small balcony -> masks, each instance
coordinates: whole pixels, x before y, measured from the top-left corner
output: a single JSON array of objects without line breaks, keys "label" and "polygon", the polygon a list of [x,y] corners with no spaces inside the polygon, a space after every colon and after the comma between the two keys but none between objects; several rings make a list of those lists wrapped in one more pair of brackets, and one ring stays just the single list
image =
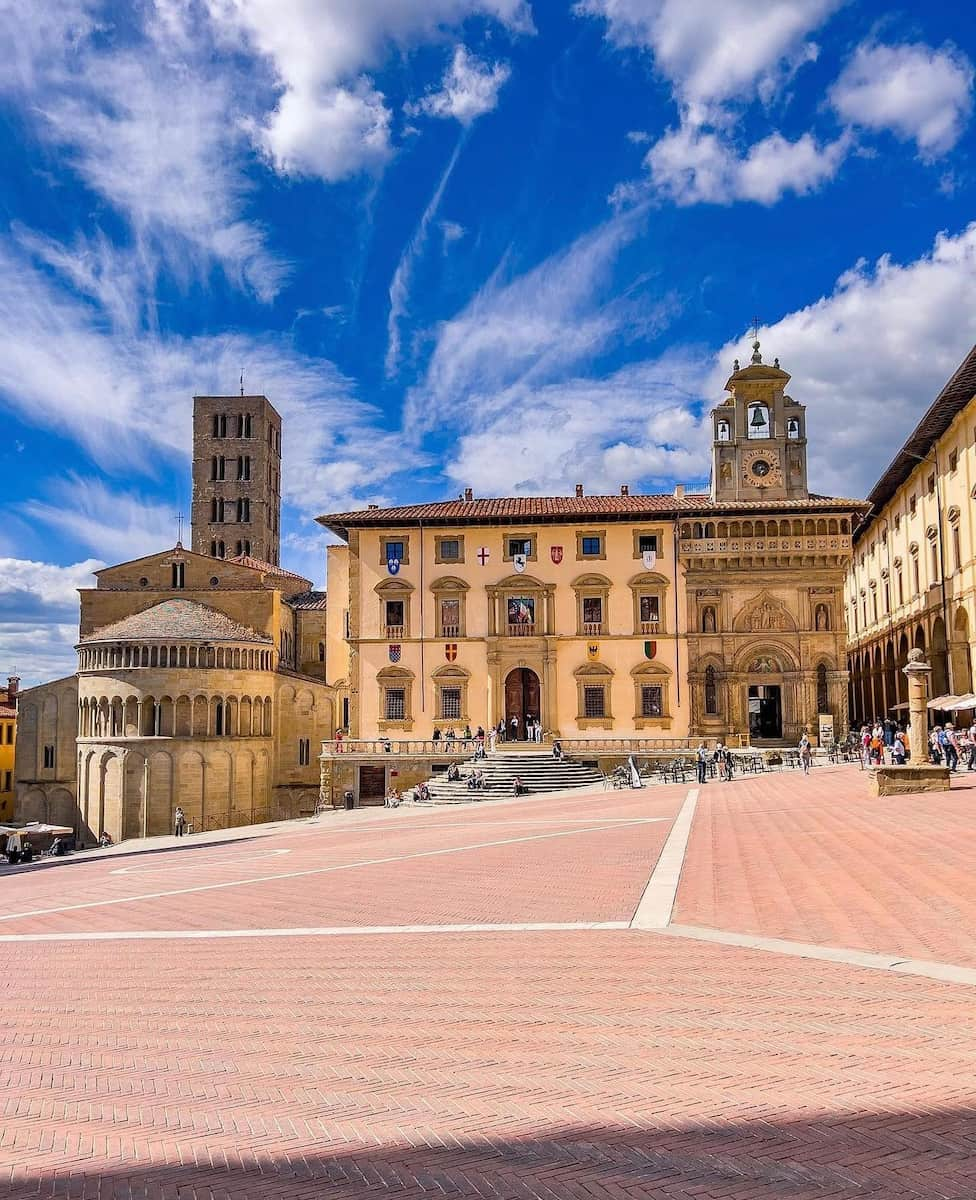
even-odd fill
[{"label": "small balcony", "polygon": [[605,625],[601,622],[584,622],[582,625],[582,631],[584,636],[590,637],[605,636],[607,631]]},{"label": "small balcony", "polygon": [[646,635],[656,634],[660,631],[660,620],[653,620],[651,621],[641,621],[639,624],[639,630],[641,634]]},{"label": "small balcony", "polygon": [[461,637],[459,625],[442,625],[438,637],[445,639],[455,639]]},{"label": "small balcony", "polygon": [[536,632],[536,626],[535,622],[523,622],[519,623],[509,623],[507,626],[507,635],[510,637],[528,637],[535,636]]},{"label": "small balcony", "polygon": [[405,625],[386,625],[384,628],[385,632],[384,635],[387,640],[394,641],[402,640],[405,636]]}]

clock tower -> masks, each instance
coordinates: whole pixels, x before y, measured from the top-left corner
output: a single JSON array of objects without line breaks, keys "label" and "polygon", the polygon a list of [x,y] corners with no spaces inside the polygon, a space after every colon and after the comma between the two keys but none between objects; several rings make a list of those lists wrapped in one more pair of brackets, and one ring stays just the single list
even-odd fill
[{"label": "clock tower", "polygon": [[712,499],[715,503],[745,501],[808,499],[806,451],[805,408],[784,393],[791,376],[780,368],[778,358],[772,366],[763,364],[759,342],[755,341],[750,364],[743,369],[735,361],[733,373],[725,385],[730,397],[712,411],[713,436]]}]

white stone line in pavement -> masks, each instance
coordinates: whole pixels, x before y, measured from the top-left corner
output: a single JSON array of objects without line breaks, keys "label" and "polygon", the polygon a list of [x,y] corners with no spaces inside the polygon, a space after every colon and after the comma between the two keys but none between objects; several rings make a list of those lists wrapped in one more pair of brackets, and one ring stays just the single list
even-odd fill
[{"label": "white stone line in pavement", "polygon": [[465,933],[560,932],[628,929],[628,922],[611,922],[520,923],[386,926],[366,926],[210,930],[95,931],[91,932],[18,934],[0,934],[0,943],[35,942],[74,942],[140,940],[197,940],[231,938],[258,938],[400,935],[409,934],[432,935]]},{"label": "white stone line in pavement", "polygon": [[235,880],[228,880],[182,888],[10,913],[0,914],[0,922],[36,916],[104,907],[247,885],[313,876],[366,867],[392,864],[404,861],[429,858],[475,850],[561,838],[628,827],[629,821],[604,821],[587,828],[574,829],[468,844],[460,846],[421,851],[322,867]]},{"label": "white stone line in pavement", "polygon": [[670,925],[651,931],[661,935],[769,952],[784,955],[929,978],[935,980],[976,986],[976,969],[933,961],[912,959],[897,955],[818,945],[694,926]]},{"label": "white stone line in pavement", "polygon": [[670,923],[676,895],[691,829],[699,792],[697,788],[688,792],[638,904],[631,922],[633,928],[649,930],[661,929]]}]

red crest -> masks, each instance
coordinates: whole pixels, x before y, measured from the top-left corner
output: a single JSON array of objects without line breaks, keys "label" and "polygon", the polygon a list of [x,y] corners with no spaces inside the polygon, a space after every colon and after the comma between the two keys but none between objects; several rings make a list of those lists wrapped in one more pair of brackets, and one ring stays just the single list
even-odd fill
[{"label": "red crest", "polygon": [[390,644],[388,647],[389,659],[391,663],[398,663],[401,659],[401,644]]},{"label": "red crest", "polygon": [[449,643],[445,645],[445,656],[448,662],[456,661],[458,648],[456,643]]},{"label": "red crest", "polygon": [[554,564],[558,565],[563,559],[563,546],[553,546],[551,549],[551,557]]}]

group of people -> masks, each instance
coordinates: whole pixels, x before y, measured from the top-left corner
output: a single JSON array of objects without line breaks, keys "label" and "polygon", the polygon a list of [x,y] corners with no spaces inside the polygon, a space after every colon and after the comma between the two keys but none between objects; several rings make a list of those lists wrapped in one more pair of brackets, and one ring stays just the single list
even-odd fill
[{"label": "group of people", "polygon": [[[892,720],[876,721],[862,726],[858,736],[862,761],[865,766],[903,765],[910,759],[909,728],[902,728]],[[928,734],[927,742],[929,761],[934,765],[944,765],[951,771],[976,770],[976,726],[958,729],[950,721],[942,725],[935,725]]]},{"label": "group of people", "polygon": [[734,759],[731,749],[718,741],[710,755],[705,741],[701,741],[696,751],[697,782],[702,785],[707,780],[709,762],[714,764],[715,772],[727,781],[732,780],[734,773]]},{"label": "group of people", "polygon": [[888,760],[894,765],[903,765],[909,757],[908,739],[907,732],[899,727],[894,721],[886,720],[863,725],[859,735],[862,762],[866,766],[881,766]]}]

